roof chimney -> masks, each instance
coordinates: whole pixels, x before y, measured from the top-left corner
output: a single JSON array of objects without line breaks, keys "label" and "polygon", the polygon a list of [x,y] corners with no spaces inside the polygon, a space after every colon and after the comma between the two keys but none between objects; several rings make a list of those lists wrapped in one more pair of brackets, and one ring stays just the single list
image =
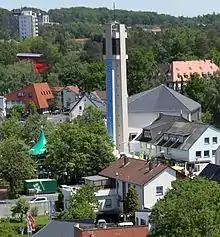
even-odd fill
[{"label": "roof chimney", "polygon": [[127,163],[128,164],[129,161],[127,156],[125,154],[121,154],[120,157],[121,158],[123,159],[123,165],[124,167]]},{"label": "roof chimney", "polygon": [[149,165],[149,170],[150,172],[153,168],[153,162],[151,161],[149,161],[148,167]]}]

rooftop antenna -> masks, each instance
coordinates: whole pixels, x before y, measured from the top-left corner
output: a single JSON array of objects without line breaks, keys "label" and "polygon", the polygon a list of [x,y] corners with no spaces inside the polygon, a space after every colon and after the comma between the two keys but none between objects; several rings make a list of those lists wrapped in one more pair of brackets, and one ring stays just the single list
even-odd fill
[{"label": "rooftop antenna", "polygon": [[113,19],[115,23],[116,20],[116,6],[114,1],[113,6]]}]

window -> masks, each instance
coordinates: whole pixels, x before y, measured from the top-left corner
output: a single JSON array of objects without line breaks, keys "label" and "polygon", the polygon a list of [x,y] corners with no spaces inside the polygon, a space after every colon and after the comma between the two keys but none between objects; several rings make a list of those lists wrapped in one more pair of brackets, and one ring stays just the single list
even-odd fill
[{"label": "window", "polygon": [[209,150],[205,151],[204,152],[204,157],[209,157],[210,155],[210,154]]},{"label": "window", "polygon": [[212,150],[212,156],[214,157],[216,153],[216,150]]},{"label": "window", "polygon": [[163,195],[163,186],[157,186],[156,189],[156,195],[159,196]]},{"label": "window", "polygon": [[204,138],[204,142],[206,146],[207,145],[209,144],[209,138]]},{"label": "window", "polygon": [[201,157],[201,151],[196,151],[196,157]]},{"label": "window", "polygon": [[189,67],[189,70],[192,70],[192,67]]},{"label": "window", "polygon": [[217,144],[217,137],[213,137],[212,139],[212,143],[215,144]]},{"label": "window", "polygon": [[79,110],[82,110],[82,106],[79,106]]},{"label": "window", "polygon": [[31,98],[32,98],[32,92],[28,92],[28,97]]},{"label": "window", "polygon": [[105,203],[105,207],[111,207],[112,206],[111,199],[106,199]]},{"label": "window", "polygon": [[141,225],[146,225],[146,220],[142,219],[141,220]]}]

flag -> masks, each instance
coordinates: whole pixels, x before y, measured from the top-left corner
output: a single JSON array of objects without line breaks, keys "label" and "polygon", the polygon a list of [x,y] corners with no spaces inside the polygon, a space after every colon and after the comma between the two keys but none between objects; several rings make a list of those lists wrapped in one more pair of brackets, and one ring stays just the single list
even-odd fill
[{"label": "flag", "polygon": [[31,216],[27,216],[27,227],[28,233],[33,233],[31,232],[35,231],[35,221],[33,217]]}]

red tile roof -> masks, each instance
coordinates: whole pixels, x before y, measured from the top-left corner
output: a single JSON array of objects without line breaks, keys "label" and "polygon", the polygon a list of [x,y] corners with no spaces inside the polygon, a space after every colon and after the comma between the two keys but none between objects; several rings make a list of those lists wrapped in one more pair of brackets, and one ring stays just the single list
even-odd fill
[{"label": "red tile roof", "polygon": [[[127,163],[128,164],[124,165],[124,158],[121,158],[110,164],[110,166],[103,170],[99,173],[101,176],[110,177],[108,178],[118,179],[118,180],[127,182],[139,185],[143,185],[147,183],[153,178],[166,169],[170,167],[161,163],[157,164],[154,163],[152,168],[150,171],[149,167],[149,163],[145,160],[136,159],[132,158],[125,158],[127,159]],[[118,172],[118,178],[116,175]]]},{"label": "red tile roof", "polygon": [[59,92],[63,90],[63,89],[67,89],[72,91],[76,93],[79,93],[80,91],[79,87],[77,86],[69,86],[63,87],[65,86],[61,86],[59,87],[52,87],[51,89],[56,92]]},{"label": "red tile roof", "polygon": [[52,89],[52,91],[58,92],[62,91],[65,87],[59,86],[61,87],[54,87],[50,88]]},{"label": "red tile roof", "polygon": [[[50,88],[48,84],[46,83],[35,83],[22,88],[16,91],[10,93],[6,95],[6,100],[9,101],[17,101],[22,100],[26,105],[31,101],[36,105],[37,109],[44,109],[49,107],[48,100],[53,99],[54,97]],[[19,94],[20,92],[20,96]]]},{"label": "red tile roof", "polygon": [[[210,60],[193,60],[191,61],[176,61],[172,62],[170,66],[170,70],[172,78],[171,80],[174,82],[179,81],[181,81],[181,77],[178,77],[178,74],[179,75],[183,76],[183,80],[186,81],[188,81],[190,77],[191,74],[195,74],[196,73],[202,76],[202,74],[207,74],[205,75],[211,74],[211,75],[219,70],[219,67]],[[184,75],[188,75],[188,79],[186,76],[184,78]]]},{"label": "red tile roof", "polygon": [[80,91],[79,87],[77,86],[66,86],[65,89],[68,89],[76,93],[79,93]]}]

